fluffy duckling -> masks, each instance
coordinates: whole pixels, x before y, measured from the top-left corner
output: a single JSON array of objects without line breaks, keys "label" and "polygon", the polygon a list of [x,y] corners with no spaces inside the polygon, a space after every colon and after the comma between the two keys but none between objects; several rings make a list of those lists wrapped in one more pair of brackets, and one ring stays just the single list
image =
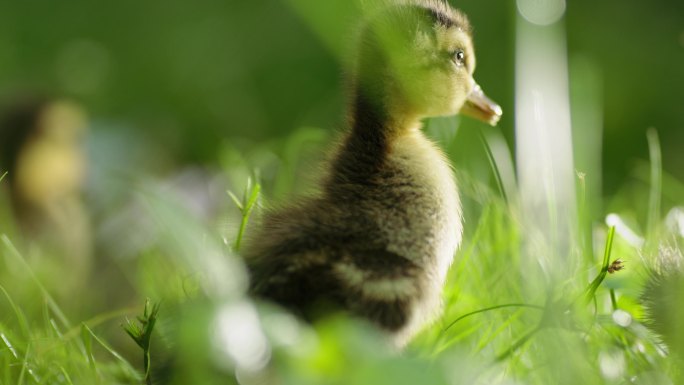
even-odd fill
[{"label": "fluffy duckling", "polygon": [[465,15],[443,1],[404,1],[384,7],[367,19],[361,34],[348,114],[348,132],[337,150],[322,184],[320,194],[267,214],[244,254],[251,274],[251,292],[309,317],[322,305],[336,307],[366,319],[388,332],[397,346],[402,346],[439,312],[441,301],[441,291],[454,254],[461,240],[462,212],[456,184],[447,158],[421,131],[421,118],[465,113],[494,125],[501,115],[501,108],[486,97],[473,79],[475,59],[470,25]]},{"label": "fluffy duckling", "polygon": [[44,252],[51,255],[40,264],[42,268],[68,272],[70,280],[60,283],[59,293],[66,295],[83,283],[90,270],[91,260],[91,239],[89,218],[82,199],[86,167],[86,157],[82,142],[86,134],[87,124],[85,114],[79,106],[66,100],[18,96],[5,110],[0,118],[0,174],[7,170],[7,182],[12,210],[20,231],[27,241],[39,244]]}]

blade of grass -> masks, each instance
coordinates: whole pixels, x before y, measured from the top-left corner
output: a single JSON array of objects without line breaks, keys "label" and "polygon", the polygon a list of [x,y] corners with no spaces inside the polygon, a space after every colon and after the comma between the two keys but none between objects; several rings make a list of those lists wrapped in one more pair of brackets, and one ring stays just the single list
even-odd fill
[{"label": "blade of grass", "polygon": [[9,294],[1,284],[0,287],[0,291],[2,291],[11,307],[19,323],[19,325],[23,333],[26,338],[30,338],[31,334],[29,326],[25,316],[22,311],[18,308],[12,299]]},{"label": "blade of grass", "polygon": [[19,359],[19,357],[16,350],[7,337],[4,333],[0,333],[0,338],[8,349],[9,351],[15,359]]},{"label": "blade of grass", "polygon": [[30,344],[27,344],[26,351],[26,352],[22,361],[22,365],[21,369],[17,383],[18,385],[22,385],[24,383],[24,379],[28,364],[28,357],[30,350]]},{"label": "blade of grass", "polygon": [[578,211],[579,215],[578,226],[579,241],[581,242],[581,249],[583,253],[585,261],[590,264],[593,264],[594,260],[594,253],[592,240],[593,234],[592,224],[590,212],[590,206],[587,197],[587,175],[582,172],[577,172],[578,185],[579,189],[579,204]]},{"label": "blade of grass", "polygon": [[51,309],[59,319],[63,326],[70,328],[71,324],[64,313],[50,294],[40,281],[24,258],[5,234],[3,234],[0,238],[5,247],[14,258],[21,263],[28,273],[29,275],[41,292],[43,296],[48,303]]},{"label": "blade of grass", "polygon": [[227,191],[227,193],[237,207],[242,213],[243,208],[242,203],[241,205],[240,199],[236,197],[234,193],[230,191]]},{"label": "blade of grass", "polygon": [[540,325],[531,330],[522,337],[512,345],[508,349],[501,353],[496,357],[496,361],[500,362],[506,359],[511,356],[514,352],[520,348],[526,343],[538,332],[542,329],[542,326]]},{"label": "blade of grass", "polygon": [[489,311],[503,308],[516,307],[531,308],[539,310],[544,310],[543,306],[521,303],[513,303],[509,304],[503,304],[489,307],[480,309],[470,312],[458,317],[453,321],[446,327],[444,328],[443,332],[447,331],[458,322],[466,318],[471,316]]},{"label": "blade of grass", "polygon": [[24,384],[24,379],[27,373],[32,378],[35,383],[39,383],[40,379],[34,372],[30,367],[29,362],[29,358],[31,351],[31,345],[29,342],[26,347],[26,351],[22,362],[22,366],[20,374],[18,381],[18,385]]},{"label": "blade of grass", "polygon": [[[135,313],[138,309],[138,307],[127,307],[100,314],[93,317],[81,323],[84,324],[90,328],[93,328],[102,324],[103,323],[113,319],[119,318],[126,315],[131,315]],[[75,327],[65,332],[63,338],[67,340],[76,337],[79,333],[81,327]]]},{"label": "blade of grass", "polygon": [[614,311],[618,309],[616,296],[615,291],[615,290],[611,288],[609,292],[610,292],[611,305],[613,310]]},{"label": "blade of grass", "polygon": [[127,319],[126,323],[123,327],[125,332],[134,340],[143,351],[143,356],[145,375],[145,382],[149,385],[152,383],[151,375],[151,353],[150,348],[151,338],[158,315],[160,307],[160,302],[150,307],[150,300],[148,299],[145,304],[143,316],[137,317],[139,325],[132,321]]},{"label": "blade of grass", "polygon": [[[490,345],[497,337],[505,332],[511,336],[511,337],[515,336],[512,332],[512,328],[517,322],[523,314],[522,309],[519,309],[515,311],[502,322],[494,325],[490,328],[490,332],[483,336],[475,347],[475,351],[480,351],[484,349]],[[545,308],[543,309],[546,313],[549,310]]]},{"label": "blade of grass", "polygon": [[135,371],[134,370],[133,366],[121,355],[112,348],[103,340],[99,337],[84,323],[81,326],[88,332],[93,339],[97,342],[109,353],[115,358],[121,362],[128,367],[131,371]]},{"label": "blade of grass", "polygon": [[68,384],[73,385],[73,380],[72,382],[71,378],[68,373],[65,369],[64,367],[60,366],[60,371],[63,375],[65,380],[66,380]]},{"label": "blade of grass", "polygon": [[588,287],[586,291],[585,298],[585,302],[588,303],[593,299],[598,288],[600,286],[608,272],[608,269],[610,265],[610,257],[615,231],[615,227],[611,226],[609,231],[605,246],[602,267],[599,273],[595,279],[591,283]]},{"label": "blade of grass", "polygon": [[433,343],[433,347],[430,356],[434,359],[438,357],[442,352],[446,350],[454,344],[462,340],[468,336],[474,333],[481,331],[482,325],[475,323],[470,327],[461,331],[460,333],[453,335],[449,338],[443,338],[446,336],[444,333],[440,333],[438,339]]},{"label": "blade of grass", "polygon": [[[18,356],[16,351],[6,335],[2,333],[3,329],[1,324],[0,326],[0,340],[7,348],[10,354],[0,354],[0,368],[2,368],[4,381],[2,384],[11,384],[11,366],[14,361],[18,360]],[[2,350],[5,351],[4,347]]]},{"label": "blade of grass", "polygon": [[87,355],[86,356],[88,364],[92,372],[99,383],[99,375],[94,355],[92,349],[92,340],[91,335],[88,331],[86,326],[82,324],[81,329],[81,339],[85,347]]},{"label": "blade of grass", "polygon": [[648,224],[648,232],[652,233],[655,231],[660,218],[662,181],[662,154],[657,131],[653,128],[649,128],[647,131],[647,137],[651,169],[649,200]]},{"label": "blade of grass", "polygon": [[482,143],[490,165],[492,169],[496,182],[498,188],[502,198],[506,202],[507,206],[509,202],[508,199],[500,172],[490,147],[482,131],[478,131],[480,139]]},{"label": "blade of grass", "polygon": [[236,239],[233,246],[234,250],[237,251],[240,249],[242,239],[252,211],[258,200],[261,189],[261,185],[257,183],[252,184],[252,179],[248,178],[242,201],[239,201],[237,197],[232,192],[228,191],[228,194],[234,202],[240,211],[241,215],[241,220]]}]

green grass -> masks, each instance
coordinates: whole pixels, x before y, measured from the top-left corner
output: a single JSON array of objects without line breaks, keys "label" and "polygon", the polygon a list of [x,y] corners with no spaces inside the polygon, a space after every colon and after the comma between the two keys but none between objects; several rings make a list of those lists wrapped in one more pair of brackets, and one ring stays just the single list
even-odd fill
[{"label": "green grass", "polygon": [[[286,201],[293,191],[307,191],[299,184],[318,155],[301,149],[319,146],[328,140],[321,130],[305,128],[283,140],[240,151],[226,144],[222,160],[230,191],[245,191],[240,198],[228,191],[219,223],[200,222],[163,188],[150,180],[122,182],[136,204],[136,216],[145,218],[145,229],[133,228],[115,247],[130,248],[141,229],[154,235],[129,259],[111,260],[117,274],[99,279],[100,270],[81,290],[61,293],[62,275],[43,266],[52,257],[50,248],[39,253],[11,231],[17,226],[8,219],[0,220],[0,384],[151,384],[164,377],[174,384],[274,383],[299,385],[310,384],[669,384],[681,382],[681,363],[645,325],[648,319],[639,294],[664,245],[681,254],[681,237],[664,224],[664,212],[684,200],[684,185],[662,171],[662,158],[656,131],[647,132],[650,162],[637,164],[632,183],[598,203],[587,191],[585,173],[578,173],[578,230],[552,267],[564,274],[545,273],[530,251],[530,236],[516,189],[508,158],[491,144],[497,133],[485,135],[458,129],[451,119],[430,120],[425,129],[455,160],[466,220],[464,240],[452,265],[444,292],[444,312],[436,322],[425,329],[402,354],[390,350],[375,330],[358,321],[334,315],[313,326],[302,323],[283,310],[251,301],[246,295],[246,274],[237,252],[249,230],[250,218],[260,210],[259,200],[269,204]],[[633,245],[620,228],[602,223],[607,213],[596,208],[608,207],[645,240],[643,247]],[[258,181],[250,176],[254,167],[260,170]],[[614,271],[617,259],[626,267]],[[7,211],[7,204],[0,201],[0,212]],[[0,174],[0,187],[7,182]]]},{"label": "green grass", "polygon": [[233,201],[237,208],[239,209],[241,218],[238,232],[233,247],[235,251],[238,251],[242,242],[249,219],[253,209],[256,207],[258,200],[261,187],[258,182],[253,184],[251,178],[248,178],[244,194],[242,199],[238,199],[231,191],[226,192]]},{"label": "green grass", "polygon": [[[237,227],[224,242],[212,227],[193,223],[166,197],[145,189],[150,212],[164,235],[126,267],[136,292],[128,301],[140,306],[91,313],[85,308],[88,320],[75,322],[61,304],[79,300],[78,294],[58,299],[50,292],[61,277],[35,272],[36,264],[6,235],[2,235],[0,286],[0,384],[149,384],[166,369],[176,384],[248,383],[317,384],[661,384],[680,381],[680,365],[644,325],[644,310],[638,298],[656,248],[635,249],[618,232],[599,222],[588,223],[593,239],[577,239],[572,249],[586,250],[585,241],[600,259],[582,255],[574,262],[560,268],[570,270],[568,282],[537,282],[546,290],[530,291],[527,280],[540,278],[526,271],[524,240],[526,230],[520,222],[521,213],[505,194],[490,149],[483,147],[492,178],[459,173],[467,216],[465,241],[459,250],[444,291],[444,314],[413,341],[405,353],[399,355],[387,348],[372,328],[347,318],[333,317],[313,326],[302,324],[282,310],[251,302],[244,294],[244,272],[234,251],[239,247],[262,186],[248,181],[242,200],[232,196],[238,210],[226,211]],[[644,200],[648,213],[643,227],[650,230],[642,235],[651,245],[659,245],[675,236],[663,226],[659,200],[663,177],[659,170],[657,140],[649,133],[654,177]],[[618,258],[626,269],[612,272],[610,267]],[[129,322],[122,328],[127,317],[140,314],[139,325]],[[142,305],[148,296],[161,306]],[[281,182],[270,180],[271,187]]]}]

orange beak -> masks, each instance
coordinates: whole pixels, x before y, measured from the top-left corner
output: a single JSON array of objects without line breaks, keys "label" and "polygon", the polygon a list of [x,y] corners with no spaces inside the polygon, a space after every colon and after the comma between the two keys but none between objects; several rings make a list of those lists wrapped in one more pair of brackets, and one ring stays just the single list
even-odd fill
[{"label": "orange beak", "polygon": [[494,126],[498,123],[502,115],[502,110],[500,106],[486,96],[479,85],[473,81],[473,85],[472,90],[468,96],[466,101],[460,112],[461,114],[475,118]]}]

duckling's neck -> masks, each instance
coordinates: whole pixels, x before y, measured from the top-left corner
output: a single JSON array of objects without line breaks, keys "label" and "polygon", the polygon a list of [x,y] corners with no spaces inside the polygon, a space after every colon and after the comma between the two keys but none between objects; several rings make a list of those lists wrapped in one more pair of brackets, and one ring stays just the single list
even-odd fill
[{"label": "duckling's neck", "polygon": [[351,135],[369,139],[375,138],[376,140],[389,141],[403,133],[419,129],[421,126],[419,117],[406,109],[401,107],[399,103],[394,102],[391,97],[383,96],[373,96],[373,93],[363,91],[359,90],[353,100],[350,111]]},{"label": "duckling's neck", "polygon": [[368,93],[358,92],[353,99],[349,110],[350,124],[350,131],[340,150],[333,164],[334,174],[334,179],[340,182],[367,183],[382,167],[390,151],[393,142],[406,133],[419,131],[421,125],[420,119],[397,108],[392,108],[387,98],[379,97],[370,97]]}]

